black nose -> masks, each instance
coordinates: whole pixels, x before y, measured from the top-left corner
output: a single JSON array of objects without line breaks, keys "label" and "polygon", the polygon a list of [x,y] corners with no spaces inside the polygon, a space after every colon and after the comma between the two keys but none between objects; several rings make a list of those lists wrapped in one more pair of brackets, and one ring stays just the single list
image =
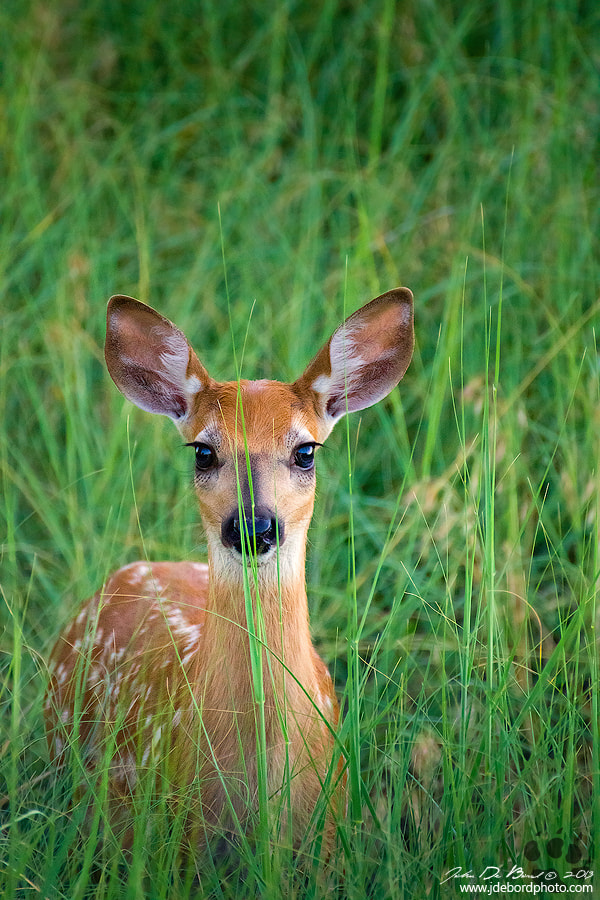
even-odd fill
[{"label": "black nose", "polygon": [[254,516],[245,514],[242,520],[237,510],[233,515],[223,522],[221,531],[222,541],[225,546],[232,547],[241,554],[243,541],[247,553],[254,555],[263,554],[283,542],[283,525],[267,510],[255,510]]}]

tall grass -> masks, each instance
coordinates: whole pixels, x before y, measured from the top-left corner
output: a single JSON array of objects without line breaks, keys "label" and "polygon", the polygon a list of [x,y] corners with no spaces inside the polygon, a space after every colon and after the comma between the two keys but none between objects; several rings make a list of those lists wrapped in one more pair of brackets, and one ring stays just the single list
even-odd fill
[{"label": "tall grass", "polygon": [[[439,896],[458,894],[457,879],[441,884],[450,869],[573,869],[566,847],[576,845],[579,866],[593,870],[600,852],[599,628],[600,416],[598,325],[598,16],[593,4],[499,0],[495,3],[281,3],[183,2],[172,8],[154,2],[63,4],[26,0],[0,9],[2,186],[1,198],[0,461],[2,523],[0,641],[0,895],[57,897],[320,896],[323,877],[340,898]],[[62,623],[116,566],[137,558],[203,558],[203,544],[190,484],[191,462],[167,423],[135,411],[114,392],[102,360],[105,300],[113,292],[130,293],[156,306],[185,330],[215,378],[234,377],[234,345],[245,376],[293,379],[344,315],[380,292],[403,282],[415,291],[417,350],[400,392],[335,432],[320,454],[317,511],[310,535],[308,580],[314,639],[335,676],[344,711],[340,732],[349,764],[349,809],[331,871],[294,882],[285,864],[260,867],[245,846],[225,874],[207,860],[198,880],[179,865],[175,840],[142,829],[129,861],[82,829],[82,809],[69,801],[72,776],[49,768],[40,713],[48,654]]]}]

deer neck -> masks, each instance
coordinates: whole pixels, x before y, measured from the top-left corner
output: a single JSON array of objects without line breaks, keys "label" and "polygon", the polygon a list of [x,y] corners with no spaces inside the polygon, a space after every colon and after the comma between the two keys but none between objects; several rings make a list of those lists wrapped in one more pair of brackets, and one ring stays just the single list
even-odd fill
[{"label": "deer neck", "polygon": [[204,645],[205,659],[211,660],[211,672],[206,685],[213,684],[229,709],[240,712],[253,710],[258,695],[264,697],[267,709],[280,706],[293,694],[302,706],[302,697],[315,686],[314,652],[309,632],[304,557],[296,555],[293,564],[282,553],[278,565],[275,559],[263,564],[245,567],[231,560],[229,553],[219,550],[209,554],[209,595],[206,610]]}]

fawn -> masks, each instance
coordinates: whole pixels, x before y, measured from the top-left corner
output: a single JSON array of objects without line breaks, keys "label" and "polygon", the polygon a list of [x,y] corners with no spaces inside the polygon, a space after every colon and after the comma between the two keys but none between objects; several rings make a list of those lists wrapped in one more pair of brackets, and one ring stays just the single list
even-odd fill
[{"label": "fawn", "polygon": [[126,828],[138,779],[152,764],[161,766],[161,788],[179,790],[195,828],[194,841],[204,844],[212,832],[246,824],[259,805],[261,789],[269,804],[279,803],[279,822],[292,829],[295,843],[310,828],[320,796],[326,791],[325,841],[331,843],[337,815],[345,805],[343,755],[334,742],[339,711],[330,674],[311,643],[305,583],[305,547],[315,496],[315,451],[344,414],[365,408],[384,398],[404,376],[413,352],[413,299],[410,290],[401,287],[377,297],[342,323],[295,383],[241,380],[221,383],[212,379],[178,328],[149,306],[127,296],[113,296],[107,306],[106,367],[119,390],[139,408],[171,417],[187,445],[195,449],[195,486],[208,546],[208,562],[134,562],[117,571],[66,627],[53,650],[45,712],[51,760],[61,763],[69,746],[75,745],[88,772],[105,767],[111,816]]}]

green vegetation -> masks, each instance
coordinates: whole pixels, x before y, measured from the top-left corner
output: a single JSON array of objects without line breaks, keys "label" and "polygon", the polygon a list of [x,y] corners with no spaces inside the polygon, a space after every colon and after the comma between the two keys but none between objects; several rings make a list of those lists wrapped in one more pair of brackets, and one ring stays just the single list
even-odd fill
[{"label": "green vegetation", "polygon": [[[7,0],[0,10],[0,275],[0,897],[70,898],[297,897],[385,898],[458,896],[457,880],[439,884],[454,866],[480,873],[485,867],[600,868],[600,580],[599,193],[598,174],[600,19],[595,4],[565,0],[306,2],[199,2]],[[49,650],[67,616],[118,566],[136,558],[203,558],[202,536],[190,483],[192,460],[168,421],[138,412],[116,392],[103,366],[104,309],[110,293],[128,293],[152,304],[183,328],[215,378],[234,376],[233,345],[247,377],[294,378],[345,314],[400,283],[415,292],[417,348],[401,388],[387,401],[338,427],[319,456],[318,504],[310,539],[308,576],[313,635],[345,701],[342,733],[349,764],[349,808],[332,869],[294,882],[279,848],[259,858],[243,845],[225,874],[207,863],[199,883],[178,863],[174,843],[145,833],[143,808],[131,858],[83,833],[81,809],[70,804],[69,778],[49,768],[41,712]],[[545,849],[549,837],[577,844],[577,865]],[[524,853],[530,840],[543,848],[536,862]]]}]

